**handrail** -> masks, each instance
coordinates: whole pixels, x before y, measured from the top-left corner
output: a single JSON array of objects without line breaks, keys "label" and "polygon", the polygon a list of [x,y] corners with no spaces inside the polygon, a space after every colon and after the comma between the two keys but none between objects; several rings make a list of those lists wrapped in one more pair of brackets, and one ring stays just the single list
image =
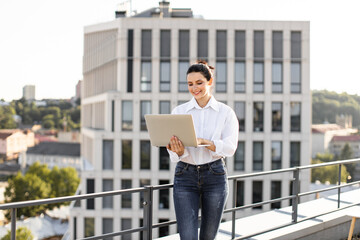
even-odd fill
[{"label": "handrail", "polygon": [[[232,208],[225,209],[223,213],[232,213],[232,239],[244,239],[301,222],[353,206],[360,204],[356,203],[340,208],[340,197],[341,193],[340,189],[342,188],[360,183],[360,181],[344,184],[335,186],[317,190],[300,193],[298,188],[301,170],[309,169],[334,165],[339,165],[339,181],[341,178],[341,165],[360,162],[360,158],[357,159],[343,160],[297,167],[267,171],[251,173],[239,175],[229,176],[228,179],[233,181],[233,204]],[[143,232],[144,239],[152,239],[152,229],[176,224],[176,220],[171,220],[166,222],[153,224],[152,220],[153,212],[153,192],[159,190],[172,188],[174,184],[166,184],[162,185],[147,186],[128,189],[117,190],[104,192],[52,198],[43,199],[0,204],[0,210],[11,210],[11,239],[15,240],[16,236],[16,212],[18,208],[47,204],[57,203],[89,199],[126,194],[130,194],[144,192],[143,206],[144,216],[144,226],[106,234],[84,238],[82,240],[88,240],[101,239],[107,237],[111,237],[138,232]],[[292,199],[292,219],[289,223],[246,236],[235,238],[235,213],[240,210],[251,208],[282,201]],[[285,172],[293,173],[293,193],[287,196],[241,206],[236,206],[236,202],[237,190],[236,185],[238,180],[241,179],[274,174],[287,173]],[[338,205],[337,209],[328,211],[318,215],[305,218],[298,220],[297,211],[299,198],[304,196],[332,190],[338,189]]]}]

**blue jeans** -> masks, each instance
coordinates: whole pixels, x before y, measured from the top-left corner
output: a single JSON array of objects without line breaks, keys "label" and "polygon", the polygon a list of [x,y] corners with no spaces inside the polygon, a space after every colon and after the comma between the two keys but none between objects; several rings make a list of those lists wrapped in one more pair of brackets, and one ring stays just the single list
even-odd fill
[{"label": "blue jeans", "polygon": [[181,240],[198,240],[198,214],[200,206],[201,208],[201,217],[200,240],[212,240],[216,237],[224,208],[228,194],[228,184],[226,168],[223,160],[220,159],[210,163],[201,165],[193,165],[182,162],[178,162],[175,170],[173,195],[177,222]]}]

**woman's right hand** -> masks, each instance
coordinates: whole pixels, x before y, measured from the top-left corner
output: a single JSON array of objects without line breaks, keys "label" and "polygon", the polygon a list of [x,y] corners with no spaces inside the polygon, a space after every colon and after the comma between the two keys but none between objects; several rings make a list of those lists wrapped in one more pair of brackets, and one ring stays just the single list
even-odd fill
[{"label": "woman's right hand", "polygon": [[184,146],[180,140],[176,136],[172,136],[169,143],[166,147],[171,151],[175,152],[179,157],[183,155],[185,150]]}]

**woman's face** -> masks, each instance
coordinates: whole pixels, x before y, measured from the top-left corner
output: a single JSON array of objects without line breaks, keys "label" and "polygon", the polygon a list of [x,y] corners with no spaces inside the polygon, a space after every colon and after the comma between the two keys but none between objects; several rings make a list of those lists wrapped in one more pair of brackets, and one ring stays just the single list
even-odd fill
[{"label": "woman's face", "polygon": [[189,91],[196,100],[202,100],[203,98],[207,99],[206,98],[211,96],[211,92],[210,89],[212,84],[212,80],[211,78],[209,82],[200,72],[192,72],[187,75],[188,89]]}]

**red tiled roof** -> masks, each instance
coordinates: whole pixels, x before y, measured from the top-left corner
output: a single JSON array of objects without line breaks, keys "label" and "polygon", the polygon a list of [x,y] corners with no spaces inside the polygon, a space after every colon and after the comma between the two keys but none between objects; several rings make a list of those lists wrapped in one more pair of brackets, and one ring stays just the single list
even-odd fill
[{"label": "red tiled roof", "polygon": [[349,142],[353,142],[360,141],[360,135],[351,135],[349,136],[334,136],[332,139],[332,141],[338,141]]},{"label": "red tiled roof", "polygon": [[345,129],[341,126],[336,124],[315,124],[313,125],[312,126],[312,133],[324,133],[328,131],[338,130]]}]

